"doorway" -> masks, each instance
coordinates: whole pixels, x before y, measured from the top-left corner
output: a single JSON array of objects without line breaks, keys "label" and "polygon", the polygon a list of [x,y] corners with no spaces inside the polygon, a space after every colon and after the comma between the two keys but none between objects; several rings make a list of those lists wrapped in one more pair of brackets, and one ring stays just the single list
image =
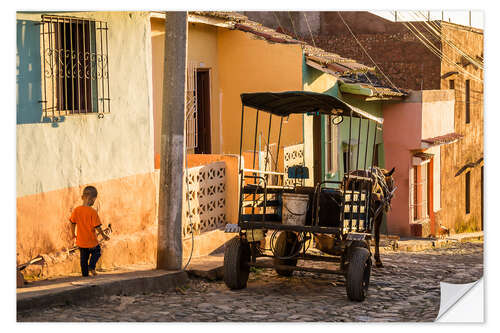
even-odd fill
[{"label": "doorway", "polygon": [[195,149],[195,154],[211,154],[211,133],[210,110],[210,73],[209,69],[197,69],[196,73],[197,115],[198,143]]}]

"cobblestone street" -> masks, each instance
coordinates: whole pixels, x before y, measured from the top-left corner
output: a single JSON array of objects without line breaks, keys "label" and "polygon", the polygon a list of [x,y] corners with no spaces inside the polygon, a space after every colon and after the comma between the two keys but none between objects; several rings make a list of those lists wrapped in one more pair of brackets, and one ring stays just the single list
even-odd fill
[{"label": "cobblestone street", "polygon": [[[248,288],[237,291],[229,291],[222,281],[210,282],[193,278],[188,285],[171,292],[103,297],[82,304],[53,307],[26,313],[18,313],[18,321],[29,322],[63,322],[170,321],[193,322],[240,321],[333,321],[337,322],[366,321],[411,321],[434,321],[439,311],[440,297],[440,282],[457,283],[469,283],[477,280],[483,276],[483,242],[454,243],[449,247],[417,252],[391,252],[382,254],[383,268],[373,267],[368,297],[363,303],[348,302],[343,276],[300,272],[295,272],[291,278],[279,277],[272,269],[260,269],[251,273]],[[314,263],[314,267],[324,267],[325,263]]]}]

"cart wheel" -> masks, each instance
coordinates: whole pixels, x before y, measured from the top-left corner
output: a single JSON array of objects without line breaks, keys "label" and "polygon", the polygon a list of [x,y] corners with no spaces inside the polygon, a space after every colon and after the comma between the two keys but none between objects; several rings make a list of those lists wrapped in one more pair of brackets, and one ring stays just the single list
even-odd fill
[{"label": "cart wheel", "polygon": [[358,247],[367,248],[365,249],[370,250],[369,243],[368,245],[367,241],[352,241],[351,246],[351,248]]},{"label": "cart wheel", "polygon": [[348,261],[351,258],[353,250],[356,248],[364,248],[368,250],[371,254],[370,247],[366,241],[352,241],[352,242],[348,248],[347,249],[346,257]]},{"label": "cart wheel", "polygon": [[[296,258],[286,259],[280,259],[275,256],[284,257],[290,256],[293,252],[297,252],[298,240],[297,236],[294,232],[286,231],[285,232],[281,232],[276,241],[275,252],[274,265],[283,265],[296,266],[298,261]],[[276,269],[277,274],[281,276],[290,276],[293,274],[293,270],[284,270]]]},{"label": "cart wheel", "polygon": [[246,287],[249,276],[250,266],[249,267],[250,255],[250,249],[249,244],[238,237],[232,239],[227,243],[224,254],[224,281],[227,287],[231,289],[242,289]]},{"label": "cart wheel", "polygon": [[352,249],[347,270],[347,275],[346,288],[349,299],[353,301],[363,301],[367,294],[368,289],[372,263],[371,261],[370,252],[366,248],[356,247]]}]

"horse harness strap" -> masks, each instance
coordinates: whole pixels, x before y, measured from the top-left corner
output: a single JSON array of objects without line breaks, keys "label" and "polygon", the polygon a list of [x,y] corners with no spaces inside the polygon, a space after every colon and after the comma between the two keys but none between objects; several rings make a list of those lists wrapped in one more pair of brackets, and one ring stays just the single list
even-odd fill
[{"label": "horse harness strap", "polygon": [[390,200],[393,194],[394,193],[390,191],[384,175],[381,169],[377,167],[372,167],[370,172],[374,181],[373,193],[377,194],[377,195],[382,202],[386,211],[390,209]]}]

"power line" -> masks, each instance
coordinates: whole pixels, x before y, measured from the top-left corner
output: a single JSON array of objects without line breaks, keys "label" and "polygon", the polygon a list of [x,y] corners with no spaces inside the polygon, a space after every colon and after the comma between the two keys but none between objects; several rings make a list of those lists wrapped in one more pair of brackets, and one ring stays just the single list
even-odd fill
[{"label": "power line", "polygon": [[[415,25],[408,21],[409,22],[402,22],[422,43],[422,44],[442,60],[443,60],[452,66],[456,68],[464,74],[467,75],[476,80],[482,82],[482,79],[469,72],[462,67],[458,65],[450,59],[449,59],[447,55],[443,54],[440,49],[431,42],[425,36],[421,31],[417,29]],[[414,30],[410,29],[408,25],[410,25]]]},{"label": "power line", "polygon": [[312,32],[312,30],[311,29],[306,15],[304,11],[303,13],[304,17],[309,30],[310,36],[311,34],[311,39],[313,43],[313,46],[316,47],[316,46]]},{"label": "power line", "polygon": [[[463,74],[469,75],[475,79],[480,81],[481,79],[476,77],[468,72],[463,68],[458,66],[445,55],[440,52],[439,48],[427,39],[412,23],[408,22],[403,22],[404,26],[413,33],[422,44],[442,61],[444,61],[453,67],[457,68]],[[408,27],[411,26],[412,28]]]},{"label": "power line", "polygon": [[287,12],[291,22],[292,26],[295,36],[295,37],[298,41],[299,38],[296,32],[296,31],[295,27],[294,22],[289,11]]},{"label": "power line", "polygon": [[[480,82],[484,81],[480,78],[464,69],[463,67],[459,66],[450,59],[444,54],[430,41],[410,22],[402,22],[408,30],[414,34],[416,38],[420,40],[424,46],[430,50],[434,54],[452,66],[456,68],[464,74],[469,76],[475,80]],[[413,29],[409,28],[410,25]]]},{"label": "power line", "polygon": [[[367,79],[373,87],[378,95],[380,93],[375,86],[368,76],[364,73],[362,73]],[[298,39],[298,37],[295,30],[295,27],[293,19],[290,14],[290,12],[287,12],[289,16],[292,26],[293,29],[297,39]],[[312,33],[308,22],[305,14],[304,12],[304,16],[306,20],[307,25],[308,25],[312,40],[314,47],[316,47]],[[284,31],[284,30],[275,12],[273,12],[274,17],[277,22],[279,27]]]},{"label": "power line", "polygon": [[275,12],[274,11],[272,12],[274,16],[276,21],[277,21],[278,25],[284,34],[285,31],[279,20],[279,19]]},{"label": "power line", "polygon": [[[434,52],[436,51],[430,48],[429,48],[425,42],[421,40],[422,43],[432,52],[442,59],[442,60],[447,61],[447,59],[443,59],[443,58]],[[472,96],[470,96],[470,99],[473,100],[478,101],[478,103],[468,103],[471,104],[478,104],[482,103],[482,99],[478,99]],[[465,93],[465,91],[456,87],[453,90],[463,93]],[[420,39],[418,35],[415,36],[420,40]],[[408,29],[413,32],[408,26],[407,27]],[[463,102],[461,101],[456,101],[459,102]],[[483,82],[481,81],[480,81],[481,83]],[[480,95],[480,92],[479,93]]]},{"label": "power line", "polygon": [[[402,93],[385,74],[375,62],[368,53],[356,37],[352,31],[349,26],[345,21],[339,11],[337,13],[353,37],[364,52],[372,62],[375,66],[383,75],[393,87],[394,88],[400,93]],[[366,74],[365,75],[368,79],[371,82]]]},{"label": "power line", "polygon": [[[431,34],[429,35],[435,36],[438,41],[444,41],[448,45],[454,49],[461,55],[463,56],[477,67],[481,68],[482,71],[484,67],[482,63],[483,62],[479,62],[471,56],[464,51],[463,51],[450,40],[442,36],[441,28],[436,22],[426,20],[422,21],[419,19],[422,18],[426,19],[425,15],[419,11],[415,12],[408,12],[416,21],[420,22],[423,27]],[[416,15],[419,14],[420,18]],[[438,51],[442,54],[441,50]]]},{"label": "power line", "polygon": [[[443,36],[441,28],[437,24],[432,21],[421,21],[423,27],[432,34],[436,36],[438,40],[443,41],[470,62],[482,70],[484,70],[484,66],[482,62],[479,62],[471,56],[457,46],[450,40]],[[420,14],[420,16],[425,18],[424,14],[417,10],[417,14]]]}]

